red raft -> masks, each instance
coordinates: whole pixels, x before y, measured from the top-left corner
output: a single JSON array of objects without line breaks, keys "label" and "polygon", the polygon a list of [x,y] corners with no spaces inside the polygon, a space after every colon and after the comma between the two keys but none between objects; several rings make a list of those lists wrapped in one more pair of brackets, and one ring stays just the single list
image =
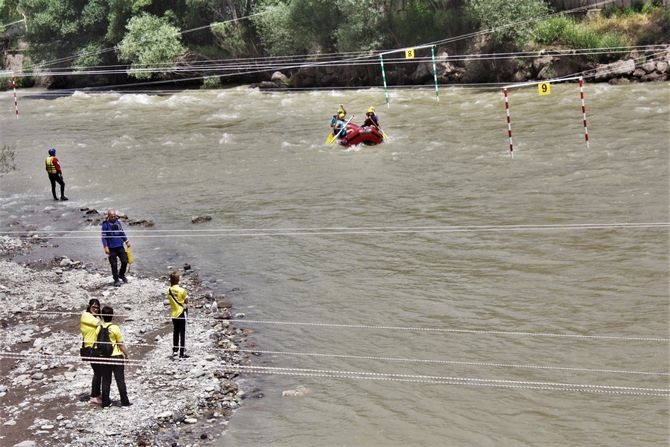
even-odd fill
[{"label": "red raft", "polygon": [[362,144],[367,145],[376,145],[383,142],[383,135],[379,129],[373,126],[360,126],[349,122],[346,127],[347,131],[347,137],[339,139],[339,144],[346,147]]}]

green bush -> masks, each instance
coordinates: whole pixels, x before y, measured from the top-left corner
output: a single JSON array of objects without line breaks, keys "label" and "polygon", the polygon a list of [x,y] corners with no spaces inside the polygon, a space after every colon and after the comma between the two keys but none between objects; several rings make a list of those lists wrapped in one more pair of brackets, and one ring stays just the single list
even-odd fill
[{"label": "green bush", "polygon": [[221,88],[221,80],[219,76],[207,76],[203,78],[201,89],[216,89]]},{"label": "green bush", "polygon": [[[587,23],[578,23],[573,19],[563,16],[550,18],[540,23],[536,28],[536,39],[537,43],[545,45],[558,45],[567,46],[571,48],[587,50],[592,49],[624,47],[628,45],[624,36],[618,33],[611,31],[600,32]],[[597,60],[602,59],[602,56],[595,55],[591,58]]]},{"label": "green bush", "polygon": [[567,29],[565,28],[574,27],[574,21],[565,16],[557,16],[549,19],[538,24],[536,28],[536,38],[538,43],[549,44],[561,41]]}]

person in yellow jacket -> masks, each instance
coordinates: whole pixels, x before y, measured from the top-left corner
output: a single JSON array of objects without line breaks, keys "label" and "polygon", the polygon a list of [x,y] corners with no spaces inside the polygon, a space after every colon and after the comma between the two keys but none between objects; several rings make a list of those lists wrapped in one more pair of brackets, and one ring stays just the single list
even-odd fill
[{"label": "person in yellow jacket", "polygon": [[113,349],[111,357],[107,358],[101,358],[106,362],[101,364],[102,378],[102,384],[101,388],[102,394],[102,407],[109,407],[111,404],[110,396],[111,380],[113,375],[115,379],[120,397],[121,406],[131,406],[132,404],[128,398],[125,380],[125,372],[124,361],[129,358],[129,352],[125,346],[123,337],[119,326],[112,323],[113,315],[113,308],[105,305],[100,312],[104,323],[96,330],[96,340],[101,328],[108,328],[109,336],[111,343],[113,343]]},{"label": "person in yellow jacket", "polygon": [[178,354],[180,358],[188,358],[185,352],[186,334],[186,323],[188,304],[188,294],[186,290],[179,285],[180,275],[178,271],[174,271],[169,274],[170,282],[170,286],[168,290],[167,295],[170,305],[170,310],[173,326],[173,339],[172,358],[174,359]]},{"label": "person in yellow jacket", "polygon": [[86,361],[91,361],[91,365],[93,372],[93,377],[91,386],[90,403],[99,405],[102,403],[101,396],[101,382],[102,372],[100,364],[92,362],[94,356],[93,347],[97,339],[96,331],[102,323],[100,316],[100,303],[98,299],[91,299],[85,311],[81,314],[80,321],[80,330],[83,339],[82,343],[81,354],[82,358]]},{"label": "person in yellow jacket", "polygon": [[62,170],[57,157],[55,148],[50,148],[48,151],[49,156],[45,159],[45,165],[51,185],[52,193],[54,200],[59,200],[56,194],[56,183],[60,184],[60,200],[65,201],[69,199],[64,194],[65,183],[63,179]]}]

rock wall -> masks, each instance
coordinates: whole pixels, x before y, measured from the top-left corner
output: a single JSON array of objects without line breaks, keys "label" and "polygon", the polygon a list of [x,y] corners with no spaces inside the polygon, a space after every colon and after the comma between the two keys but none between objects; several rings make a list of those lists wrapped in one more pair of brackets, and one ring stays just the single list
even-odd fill
[{"label": "rock wall", "polygon": [[[670,44],[662,47],[652,46],[645,50],[634,51],[624,59],[604,64],[599,64],[576,52],[552,51],[543,51],[533,58],[490,60],[471,57],[464,59],[451,57],[443,50],[436,57],[437,81],[441,84],[490,83],[524,82],[539,80],[548,80],[570,76],[584,76],[598,82],[616,83],[662,81],[670,80]],[[306,88],[355,87],[382,86],[383,82],[379,65],[372,64],[365,66],[343,67],[308,67],[285,73],[282,78],[275,72],[271,80],[253,85],[256,87],[274,89],[281,88]],[[432,62],[421,62],[416,64],[390,65],[385,67],[386,81],[389,86],[415,85],[433,84],[434,80]]]}]

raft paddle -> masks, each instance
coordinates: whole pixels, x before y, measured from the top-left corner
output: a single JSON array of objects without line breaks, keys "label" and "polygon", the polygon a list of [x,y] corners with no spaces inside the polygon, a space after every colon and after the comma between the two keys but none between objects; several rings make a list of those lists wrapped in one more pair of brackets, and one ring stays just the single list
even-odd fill
[{"label": "raft paddle", "polygon": [[335,134],[332,133],[332,132],[328,135],[326,140],[326,144],[331,144],[335,142],[336,137],[340,134],[343,128],[345,131],[346,134],[346,127],[349,123],[354,117],[356,115],[352,115],[342,128]]}]

